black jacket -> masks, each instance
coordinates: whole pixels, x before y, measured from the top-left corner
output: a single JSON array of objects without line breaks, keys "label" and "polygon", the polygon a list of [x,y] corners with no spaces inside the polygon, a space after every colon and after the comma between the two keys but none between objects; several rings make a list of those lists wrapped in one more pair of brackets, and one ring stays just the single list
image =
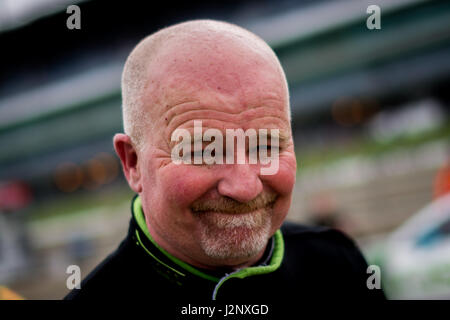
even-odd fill
[{"label": "black jacket", "polygon": [[[131,299],[136,300],[145,299],[149,303],[158,304],[158,301],[199,301],[208,302],[214,298],[218,301],[263,302],[311,299],[318,301],[352,299],[385,299],[382,289],[368,289],[366,283],[370,274],[366,273],[367,263],[353,241],[337,230],[320,227],[309,227],[285,222],[280,231],[284,242],[284,253],[281,264],[276,270],[244,277],[231,277],[219,285],[217,280],[226,274],[212,274],[209,280],[186,270],[163,254],[147,236],[140,226],[134,213],[132,215],[128,234],[117,249],[111,254],[82,281],[80,289],[73,289],[64,299],[103,299],[114,300]],[[266,254],[274,254],[266,250]]]}]

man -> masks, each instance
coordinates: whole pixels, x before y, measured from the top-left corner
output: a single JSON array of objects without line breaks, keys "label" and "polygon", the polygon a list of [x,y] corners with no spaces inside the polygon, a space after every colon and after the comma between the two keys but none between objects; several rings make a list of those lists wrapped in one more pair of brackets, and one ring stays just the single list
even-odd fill
[{"label": "man", "polygon": [[[356,298],[383,297],[381,290],[368,290],[367,285],[367,264],[353,242],[337,231],[286,224],[280,229],[290,206],[296,173],[296,159],[291,131],[288,87],[283,70],[275,54],[263,40],[246,30],[224,22],[201,20],[178,24],[159,31],[140,42],[127,59],[122,76],[124,134],[115,134],[114,147],[121,160],[125,176],[132,190],[137,194],[132,203],[132,216],[128,235],[119,248],[97,267],[81,284],[81,289],[74,289],[66,298],[70,299],[127,298],[143,298],[153,303],[177,299],[206,301],[211,300],[237,299],[263,301],[290,296],[296,298]],[[235,137],[229,132],[259,132],[257,149],[268,151],[265,161],[251,162],[250,138],[234,149]],[[227,147],[214,149],[213,162],[204,160],[211,140]],[[179,158],[179,138],[186,133],[195,139],[182,148],[183,157]],[[227,157],[225,162],[214,157],[223,152]],[[271,166],[270,161],[277,164],[271,172],[263,170]],[[239,156],[243,152],[246,161],[234,162]],[[198,137],[203,137],[198,148]]]}]

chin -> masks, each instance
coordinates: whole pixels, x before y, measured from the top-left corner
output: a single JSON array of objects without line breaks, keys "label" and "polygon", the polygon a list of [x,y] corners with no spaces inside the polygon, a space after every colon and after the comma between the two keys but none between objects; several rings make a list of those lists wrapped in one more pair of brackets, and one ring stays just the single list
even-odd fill
[{"label": "chin", "polygon": [[266,246],[271,235],[271,229],[270,224],[268,224],[257,228],[239,227],[222,228],[222,229],[213,231],[209,229],[203,232],[201,238],[201,246],[205,254],[210,258],[217,261],[225,262],[244,263],[260,256],[266,247]]}]

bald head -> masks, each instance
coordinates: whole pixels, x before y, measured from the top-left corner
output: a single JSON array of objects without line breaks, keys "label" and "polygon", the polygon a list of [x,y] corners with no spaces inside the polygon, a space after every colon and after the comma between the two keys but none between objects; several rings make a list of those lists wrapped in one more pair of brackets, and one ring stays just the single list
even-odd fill
[{"label": "bald head", "polygon": [[[245,87],[251,84],[253,79],[260,77],[258,73],[261,68],[271,68],[278,79],[278,83],[282,86],[286,109],[289,118],[289,103],[287,83],[281,66],[276,56],[270,47],[260,38],[254,34],[238,26],[223,22],[208,20],[195,20],[178,24],[161,30],[143,39],[133,50],[126,61],[122,77],[123,118],[125,133],[130,136],[133,143],[138,149],[142,149],[144,131],[156,126],[161,113],[170,98],[172,104],[182,103],[186,92],[204,89],[216,90],[221,94],[231,94],[238,89],[244,88],[240,93],[245,96]],[[245,72],[245,77],[238,75]]]}]

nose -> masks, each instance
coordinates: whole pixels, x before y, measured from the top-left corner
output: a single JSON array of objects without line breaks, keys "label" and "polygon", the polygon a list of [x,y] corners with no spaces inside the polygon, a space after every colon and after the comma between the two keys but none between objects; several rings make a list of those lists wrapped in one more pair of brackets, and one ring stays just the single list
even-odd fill
[{"label": "nose", "polygon": [[246,164],[232,164],[225,173],[223,177],[219,182],[218,187],[218,191],[222,196],[226,196],[243,203],[248,202],[256,198],[263,190],[263,186],[258,174],[259,171],[252,167],[252,165]]}]

